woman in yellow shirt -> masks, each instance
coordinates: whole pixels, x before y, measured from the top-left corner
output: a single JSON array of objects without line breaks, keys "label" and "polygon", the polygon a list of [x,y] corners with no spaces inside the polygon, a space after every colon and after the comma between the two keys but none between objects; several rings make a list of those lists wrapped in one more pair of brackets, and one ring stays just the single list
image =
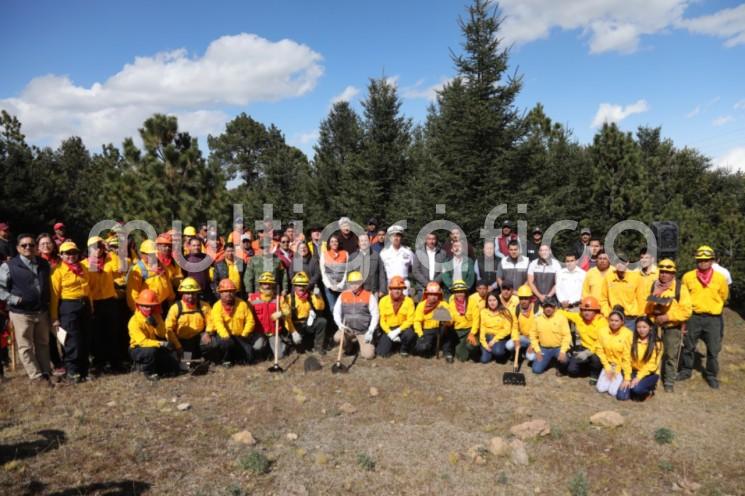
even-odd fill
[{"label": "woman in yellow shirt", "polygon": [[500,297],[499,293],[495,292],[488,294],[486,308],[480,311],[475,324],[479,330],[479,336],[481,347],[481,356],[480,360],[482,364],[488,364],[493,358],[498,361],[506,358],[507,354],[506,345],[511,339],[517,318],[504,304]]},{"label": "woman in yellow shirt", "polygon": [[644,401],[653,395],[659,378],[663,344],[657,335],[657,328],[647,316],[637,318],[632,342],[630,355],[632,372],[629,387],[625,388],[620,388],[616,396],[618,400],[631,400]]},{"label": "woman in yellow shirt", "polygon": [[624,326],[624,313],[619,309],[613,309],[610,313],[608,319],[608,326],[600,330],[596,345],[595,352],[602,364],[604,370],[599,375],[596,387],[599,392],[609,394],[615,397],[620,389],[628,388],[631,380],[631,348],[633,332]]}]

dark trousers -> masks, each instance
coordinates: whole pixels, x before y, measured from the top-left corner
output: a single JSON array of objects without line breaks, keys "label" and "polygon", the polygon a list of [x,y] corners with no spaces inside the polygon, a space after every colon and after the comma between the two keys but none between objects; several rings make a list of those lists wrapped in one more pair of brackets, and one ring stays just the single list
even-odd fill
[{"label": "dark trousers", "polygon": [[602,370],[602,364],[598,356],[595,354],[590,355],[587,359],[581,360],[577,357],[578,353],[587,350],[583,347],[579,347],[572,356],[568,358],[567,371],[568,375],[572,377],[577,377],[589,375],[590,377],[597,378]]},{"label": "dark trousers", "polygon": [[457,336],[452,328],[441,326],[437,328],[424,330],[422,336],[418,338],[415,347],[416,354],[426,357],[434,356],[435,352],[438,332],[440,335],[440,346],[445,357],[453,356],[455,347],[457,340]]},{"label": "dark trousers", "polygon": [[191,353],[191,358],[196,360],[203,357],[201,342],[202,333],[201,333],[187,339],[185,338],[179,338],[179,342],[181,343],[182,349],[185,353],[187,352]]},{"label": "dark trousers", "polygon": [[59,319],[60,325],[67,333],[64,346],[64,363],[68,374],[74,375],[87,376],[89,365],[89,328],[90,310],[86,300],[62,300],[59,305]]},{"label": "dark trousers", "polygon": [[303,350],[314,350],[319,351],[323,349],[328,339],[327,328],[327,320],[321,316],[317,316],[309,327],[305,321],[298,321],[294,322],[295,329],[302,335],[302,343],[301,345]]},{"label": "dark trousers", "polygon": [[[411,327],[406,329],[402,329],[402,331],[399,335],[400,341],[400,351],[402,352],[411,353],[417,341],[417,335]],[[376,349],[376,354],[382,357],[387,357],[391,355],[396,344],[389,338],[387,334],[383,333],[378,342]]]},{"label": "dark trousers", "polygon": [[686,335],[683,340],[684,344],[682,359],[681,372],[690,372],[693,368],[696,345],[699,339],[703,340],[706,346],[707,352],[706,358],[705,377],[709,377],[716,378],[719,372],[718,355],[721,350],[723,335],[723,320],[721,315],[693,314],[688,322]]},{"label": "dark trousers", "polygon": [[480,348],[479,345],[471,345],[467,339],[471,329],[456,329],[455,331],[458,341],[455,350],[455,355],[458,360],[463,362],[468,361],[476,361],[480,356],[479,352]]},{"label": "dark trousers", "polygon": [[162,347],[137,347],[130,350],[130,355],[133,362],[138,365],[145,375],[157,374],[162,375],[169,375],[177,373],[179,369],[179,364],[174,352],[170,352]]},{"label": "dark trousers", "polygon": [[93,356],[93,365],[96,367],[104,367],[107,363],[114,367],[119,367],[121,362],[119,353],[117,353],[117,347],[120,342],[118,324],[120,319],[119,314],[119,305],[115,297],[103,300],[98,300],[94,302],[94,312],[89,322]]},{"label": "dark trousers", "polygon": [[224,338],[213,334],[210,344],[202,347],[202,351],[209,360],[218,363],[226,361],[237,363],[252,363],[257,357],[257,350],[254,349],[254,342],[257,340],[254,332],[250,337],[232,336]]},{"label": "dark trousers", "polygon": [[[659,377],[657,374],[650,374],[639,381],[639,383],[634,387],[623,390],[619,388],[617,395],[617,399],[623,401],[631,399],[638,401],[645,399],[651,393],[655,390]],[[632,378],[636,377],[636,373],[635,370],[632,374]]]}]

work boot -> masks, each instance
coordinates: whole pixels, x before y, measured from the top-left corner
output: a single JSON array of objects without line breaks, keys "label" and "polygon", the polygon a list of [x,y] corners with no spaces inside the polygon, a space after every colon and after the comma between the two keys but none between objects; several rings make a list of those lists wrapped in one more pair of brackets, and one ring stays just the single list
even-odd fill
[{"label": "work boot", "polygon": [[454,362],[454,358],[453,355],[446,355],[445,357],[446,361],[448,364],[452,364]]},{"label": "work boot", "polygon": [[676,377],[676,381],[684,381],[690,379],[692,376],[692,372],[689,370],[685,370],[678,372],[678,373]]},{"label": "work boot", "polygon": [[160,378],[159,374],[155,373],[154,374],[150,374],[146,375],[146,379],[149,381],[153,382],[157,382]]},{"label": "work boot", "polygon": [[706,379],[707,384],[708,384],[711,389],[719,389],[719,382],[717,378],[713,376],[707,376]]},{"label": "work boot", "polygon": [[674,386],[671,384],[668,384],[664,385],[664,392],[669,393],[673,393],[674,391]]}]

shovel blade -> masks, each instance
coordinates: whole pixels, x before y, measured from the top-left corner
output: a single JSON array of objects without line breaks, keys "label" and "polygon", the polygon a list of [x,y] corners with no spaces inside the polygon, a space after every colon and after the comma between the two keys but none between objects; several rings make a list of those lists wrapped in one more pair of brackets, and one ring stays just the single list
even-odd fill
[{"label": "shovel blade", "polygon": [[275,363],[275,364],[268,368],[267,371],[271,373],[280,373],[284,371],[279,365]]},{"label": "shovel blade", "polygon": [[503,375],[503,385],[517,385],[526,386],[526,379],[524,373],[512,372],[505,372]]},{"label": "shovel blade", "polygon": [[337,362],[332,365],[331,370],[333,374],[342,373],[348,373],[348,369],[345,365],[340,362]]},{"label": "shovel blade", "polygon": [[204,361],[195,365],[190,372],[192,376],[199,376],[208,374],[210,362]]}]

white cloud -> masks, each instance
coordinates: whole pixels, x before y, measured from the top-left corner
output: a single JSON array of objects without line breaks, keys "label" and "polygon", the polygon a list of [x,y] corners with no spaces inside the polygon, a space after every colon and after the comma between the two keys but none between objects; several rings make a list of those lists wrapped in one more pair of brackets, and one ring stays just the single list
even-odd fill
[{"label": "white cloud", "polygon": [[745,44],[745,3],[736,7],[723,9],[712,14],[690,19],[684,19],[678,24],[682,27],[687,29],[691,32],[713,36],[726,39],[724,45],[729,48],[739,45]]},{"label": "white cloud", "polygon": [[720,168],[727,169],[731,171],[736,171],[745,172],[745,146],[741,146],[730,150],[723,155],[713,160],[714,165]]},{"label": "white cloud", "polygon": [[333,97],[330,102],[332,105],[341,101],[349,102],[359,93],[359,89],[355,86],[349,85],[340,94]]},{"label": "white cloud", "polygon": [[434,101],[437,97],[437,92],[441,90],[446,84],[452,80],[452,78],[442,78],[438,83],[428,86],[424,86],[424,80],[419,80],[412,86],[402,88],[401,93],[404,98],[415,99],[424,99],[430,101]]},{"label": "white cloud", "polygon": [[717,127],[719,127],[725,125],[734,121],[733,117],[729,115],[725,116],[720,116],[716,118],[712,121],[712,124]]},{"label": "white cloud", "polygon": [[645,112],[649,110],[649,107],[645,99],[641,99],[624,107],[621,105],[606,103],[601,103],[595,116],[592,123],[592,127],[599,127],[606,123],[618,123],[631,115]]},{"label": "white cloud", "polygon": [[302,145],[307,145],[312,144],[316,142],[319,136],[319,129],[315,129],[310,131],[299,134],[297,138],[297,142]]},{"label": "white cloud", "polygon": [[588,40],[590,52],[594,54],[608,52],[633,53],[639,49],[642,37],[675,29],[686,29],[690,32],[726,38],[725,46],[730,47],[745,43],[745,5],[718,11],[710,15],[687,19],[683,17],[687,7],[698,0],[499,0],[499,6],[505,18],[501,33],[507,43],[521,44],[549,37],[552,30],[579,30],[582,36]]},{"label": "white cloud", "polygon": [[707,112],[710,108],[720,101],[720,97],[718,96],[704,103],[696,105],[697,106],[686,115],[687,118],[691,118],[703,113]]},{"label": "white cloud", "polygon": [[688,113],[686,115],[687,118],[691,118],[696,116],[697,115],[701,112],[701,105],[697,105],[695,108]]},{"label": "white cloud", "polygon": [[[306,46],[287,39],[273,42],[252,34],[219,37],[210,44],[202,56],[191,56],[183,49],[160,53],[147,57],[139,57],[103,82],[97,82],[88,87],[76,85],[68,76],[46,75],[32,79],[18,96],[0,100],[0,107],[19,117],[29,141],[53,144],[71,135],[80,135],[89,146],[118,141],[127,136],[136,135],[138,126],[153,112],[175,113],[181,119],[180,127],[197,135],[220,128],[219,121],[227,118],[220,108],[227,106],[243,106],[260,101],[271,101],[300,96],[312,90],[323,72],[321,55]],[[187,124],[195,126],[193,131]]]},{"label": "white cloud", "polygon": [[736,102],[733,108],[736,110],[745,110],[745,99],[739,100],[741,101]]}]

